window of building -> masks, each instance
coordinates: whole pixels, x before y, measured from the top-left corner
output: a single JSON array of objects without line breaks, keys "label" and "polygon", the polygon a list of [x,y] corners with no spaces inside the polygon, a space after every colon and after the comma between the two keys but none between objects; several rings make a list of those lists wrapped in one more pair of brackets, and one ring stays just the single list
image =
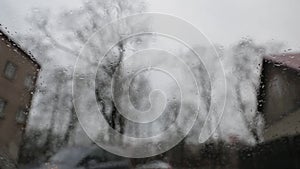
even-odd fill
[{"label": "window of building", "polygon": [[32,90],[34,85],[34,76],[30,75],[27,75],[25,78],[24,83],[25,87],[29,90]]},{"label": "window of building", "polygon": [[19,109],[19,110],[16,115],[16,119],[17,123],[21,123],[21,124],[25,123],[26,117],[26,111],[23,109]]},{"label": "window of building", "polygon": [[8,61],[6,64],[4,72],[5,77],[9,79],[14,79],[15,77],[16,72],[17,68],[16,64],[12,63],[13,62]]},{"label": "window of building", "polygon": [[5,115],[4,111],[5,111],[6,104],[7,104],[5,100],[0,98],[0,118],[3,118]]}]

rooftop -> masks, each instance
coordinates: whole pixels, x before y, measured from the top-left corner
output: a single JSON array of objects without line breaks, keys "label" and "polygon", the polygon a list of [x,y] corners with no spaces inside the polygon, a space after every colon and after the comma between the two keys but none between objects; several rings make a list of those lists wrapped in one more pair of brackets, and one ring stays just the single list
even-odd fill
[{"label": "rooftop", "polygon": [[265,56],[265,59],[274,62],[275,64],[279,64],[279,66],[284,66],[293,69],[297,71],[300,71],[300,53],[284,53],[286,54],[275,55]]},{"label": "rooftop", "polygon": [[5,41],[5,43],[9,44],[12,47],[17,49],[17,52],[20,52],[20,54],[34,62],[38,67],[39,69],[40,67],[40,65],[31,53],[26,51],[22,49],[20,45],[16,43],[5,33],[0,29],[0,40]]}]

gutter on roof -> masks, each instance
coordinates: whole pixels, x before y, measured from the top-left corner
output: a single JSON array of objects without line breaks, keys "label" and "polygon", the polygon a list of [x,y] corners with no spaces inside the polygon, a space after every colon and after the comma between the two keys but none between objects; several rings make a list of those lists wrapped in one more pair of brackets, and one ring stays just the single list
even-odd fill
[{"label": "gutter on roof", "polygon": [[281,66],[295,70],[296,72],[300,72],[300,53],[287,53],[289,54],[272,55],[264,56],[264,60],[265,60],[270,63],[271,62],[275,64],[278,64],[278,67]]},{"label": "gutter on roof", "polygon": [[0,29],[0,39],[1,39],[7,43],[8,43],[12,46],[16,48],[20,53],[32,61],[37,65],[38,69],[42,68],[41,67],[41,66],[34,57],[31,53],[24,50],[23,50],[19,44],[14,42],[9,36]]}]

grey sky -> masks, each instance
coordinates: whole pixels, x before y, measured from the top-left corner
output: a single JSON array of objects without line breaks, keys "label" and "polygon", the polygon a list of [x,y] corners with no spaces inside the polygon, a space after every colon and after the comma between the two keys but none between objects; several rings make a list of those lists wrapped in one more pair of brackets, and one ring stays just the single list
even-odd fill
[{"label": "grey sky", "polygon": [[[300,24],[300,1],[296,0],[249,0],[245,1],[235,0],[226,0],[228,1],[219,0],[147,0],[150,12],[157,12],[169,14],[182,18],[196,26],[199,29],[213,42],[223,45],[227,47],[236,42],[243,37],[249,37],[260,43],[269,42],[283,42],[286,46],[294,51],[300,51],[300,40],[299,36]],[[35,31],[30,29],[30,24],[24,21],[24,18],[30,14],[34,8],[50,8],[52,14],[60,10],[65,9],[70,10],[75,7],[80,7],[81,0],[64,0],[66,1],[56,0],[49,1],[43,0],[26,0],[26,2],[17,0],[0,0],[0,22],[3,26],[7,26],[10,32],[18,32]]]},{"label": "grey sky", "polygon": [[155,0],[150,3],[152,11],[162,12],[181,17],[185,19],[196,26],[206,34],[213,42],[222,44],[226,46],[226,45],[234,43],[242,37],[249,36],[260,42],[273,41],[280,41],[286,43],[286,45],[294,49],[297,48],[299,51],[300,45],[299,33],[300,27],[300,1],[294,0],[286,0],[288,1],[280,0],[249,0],[245,1],[235,0],[183,0],[165,0],[163,1]]}]

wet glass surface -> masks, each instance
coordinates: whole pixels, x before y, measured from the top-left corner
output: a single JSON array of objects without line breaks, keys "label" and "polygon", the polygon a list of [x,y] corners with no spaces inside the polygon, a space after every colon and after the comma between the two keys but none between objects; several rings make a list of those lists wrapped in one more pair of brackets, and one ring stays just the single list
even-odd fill
[{"label": "wet glass surface", "polygon": [[144,169],[160,168],[164,169],[209,168],[247,169],[264,168],[300,168],[300,41],[298,37],[300,26],[298,22],[300,3],[296,1],[247,1],[243,3],[231,0],[227,2],[167,0],[162,2],[158,0],[145,1],[141,0],[106,1],[86,0],[47,1],[30,0],[26,3],[15,0],[0,0],[0,169],[44,169],[48,168],[69,169],[119,169],[129,168]]}]

